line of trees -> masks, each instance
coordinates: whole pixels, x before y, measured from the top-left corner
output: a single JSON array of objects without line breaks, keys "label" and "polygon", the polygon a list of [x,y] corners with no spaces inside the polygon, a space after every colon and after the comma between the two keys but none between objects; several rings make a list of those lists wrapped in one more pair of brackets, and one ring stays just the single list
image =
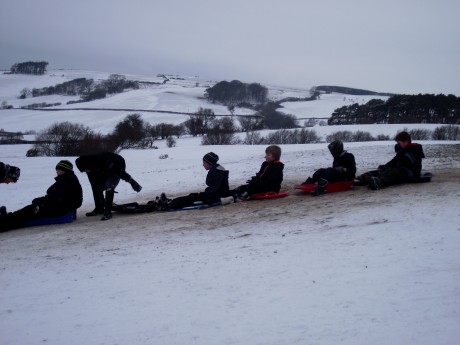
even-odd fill
[{"label": "line of trees", "polygon": [[328,121],[328,125],[359,124],[387,124],[410,123],[427,123],[456,124],[460,124],[460,98],[453,95],[433,94],[420,94],[418,95],[395,95],[386,100],[375,99],[371,100],[364,105],[354,104],[336,109]]},{"label": "line of trees", "polygon": [[32,61],[28,61],[26,62],[16,63],[11,66],[10,71],[11,73],[16,74],[22,74],[41,75],[45,74],[47,66],[49,63],[45,61],[34,62]]},{"label": "line of trees", "polygon": [[209,88],[206,89],[205,93],[205,97],[212,102],[217,102],[230,107],[241,106],[251,107],[255,105],[266,103],[268,92],[267,88],[258,83],[251,83],[249,84],[236,80],[230,82],[222,81]]},{"label": "line of trees", "polygon": [[105,98],[109,94],[113,94],[120,93],[128,89],[139,89],[139,84],[137,81],[127,80],[125,76],[117,74],[111,74],[107,80],[96,82],[92,79],[82,78],[78,78],[52,86],[32,89],[24,88],[20,93],[19,98],[24,99],[31,96],[34,97],[53,95],[81,96],[81,100],[77,102],[83,102]]}]

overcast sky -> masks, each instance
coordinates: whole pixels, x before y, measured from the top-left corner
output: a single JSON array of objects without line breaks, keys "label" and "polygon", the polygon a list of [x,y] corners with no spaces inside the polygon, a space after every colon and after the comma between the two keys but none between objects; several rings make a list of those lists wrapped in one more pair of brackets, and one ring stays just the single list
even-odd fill
[{"label": "overcast sky", "polygon": [[122,74],[127,73],[154,74],[159,73],[197,75],[214,80],[234,80],[307,88],[316,85],[336,85],[399,93],[453,93],[460,97],[460,1],[456,0],[362,0],[281,0],[0,0],[0,68],[9,69],[14,62],[46,60],[51,64],[47,68],[66,68],[96,70]]}]

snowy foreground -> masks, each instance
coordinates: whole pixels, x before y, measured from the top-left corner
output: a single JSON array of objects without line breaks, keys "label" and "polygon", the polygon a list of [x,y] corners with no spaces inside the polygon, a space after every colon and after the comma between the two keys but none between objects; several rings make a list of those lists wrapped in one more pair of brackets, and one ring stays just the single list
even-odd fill
[{"label": "snowy foreground", "polygon": [[[0,233],[0,344],[28,345],[41,344],[65,345],[120,344],[325,344],[460,344],[460,269],[460,202],[460,144],[423,143],[427,157],[423,168],[437,174],[431,183],[395,187],[375,192],[359,187],[347,192],[326,195],[316,198],[295,193],[292,188],[319,167],[331,164],[325,144],[283,146],[283,161],[286,165],[284,187],[292,190],[288,198],[233,204],[204,210],[137,215],[116,215],[107,223],[83,215],[92,208],[91,192],[85,174],[77,173],[84,188],[85,200],[77,221],[71,224],[39,227]],[[257,171],[262,161],[264,147],[197,147],[187,150],[162,148],[150,151],[124,151],[129,172],[145,187],[138,196],[122,181],[116,202],[152,200],[161,190],[173,195],[202,189],[205,173],[200,165],[202,155],[210,150],[219,154],[223,165],[230,170],[230,186],[236,186]],[[0,185],[1,202],[12,210],[28,203],[34,197],[42,194],[53,181],[56,158],[25,158],[26,146],[2,146],[1,160],[21,166],[23,173],[18,184]],[[393,143],[349,143],[346,148],[355,154],[360,173],[392,158]],[[157,159],[167,151],[169,159]]]}]

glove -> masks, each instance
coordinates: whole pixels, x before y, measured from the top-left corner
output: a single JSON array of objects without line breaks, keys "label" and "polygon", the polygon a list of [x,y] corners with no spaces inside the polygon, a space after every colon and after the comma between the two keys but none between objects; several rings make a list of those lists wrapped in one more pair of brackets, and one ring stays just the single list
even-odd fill
[{"label": "glove", "polygon": [[134,191],[139,192],[143,189],[142,188],[135,180],[131,178],[131,180],[129,182]]},{"label": "glove", "polygon": [[245,182],[248,184],[254,183],[256,181],[257,177],[255,176],[252,177],[248,180]]},{"label": "glove", "polygon": [[342,174],[346,172],[346,169],[340,166],[338,167],[336,167],[335,170],[340,174]]}]

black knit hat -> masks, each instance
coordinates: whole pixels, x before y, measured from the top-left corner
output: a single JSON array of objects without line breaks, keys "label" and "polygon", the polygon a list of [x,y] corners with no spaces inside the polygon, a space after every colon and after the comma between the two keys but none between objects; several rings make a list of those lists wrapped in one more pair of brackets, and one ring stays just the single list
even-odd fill
[{"label": "black knit hat", "polygon": [[70,161],[66,160],[61,160],[56,166],[56,170],[60,170],[66,172],[73,172],[73,165]]},{"label": "black knit hat", "polygon": [[203,161],[213,166],[214,166],[218,163],[217,162],[219,159],[218,155],[212,152],[210,152],[203,156]]}]

